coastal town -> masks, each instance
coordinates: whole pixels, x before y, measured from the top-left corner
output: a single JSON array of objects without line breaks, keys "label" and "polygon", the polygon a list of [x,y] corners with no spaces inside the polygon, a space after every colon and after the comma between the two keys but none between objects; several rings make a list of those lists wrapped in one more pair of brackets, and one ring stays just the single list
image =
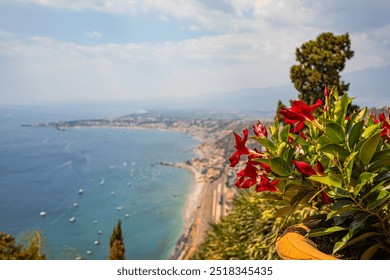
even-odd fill
[{"label": "coastal town", "polygon": [[159,162],[159,164],[176,168],[183,168],[193,172],[195,183],[187,197],[186,205],[183,211],[184,228],[169,259],[191,259],[197,248],[203,241],[210,224],[217,223],[223,217],[227,215],[232,205],[232,201],[238,190],[233,186],[237,169],[230,168],[228,159],[234,151],[234,140],[233,131],[239,132],[244,128],[252,125],[255,121],[248,119],[219,117],[199,114],[195,116],[179,114],[167,114],[148,113],[144,114],[134,114],[113,118],[67,121],[34,124],[30,126],[52,127],[62,131],[70,129],[93,128],[115,128],[138,129],[147,129],[173,131],[188,134],[198,140],[199,144],[195,150],[195,157],[185,162]]}]

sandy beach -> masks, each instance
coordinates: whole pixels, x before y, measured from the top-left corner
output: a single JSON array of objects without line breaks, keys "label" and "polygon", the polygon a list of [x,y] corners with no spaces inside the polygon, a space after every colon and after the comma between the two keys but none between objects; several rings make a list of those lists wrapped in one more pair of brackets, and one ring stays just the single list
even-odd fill
[{"label": "sandy beach", "polygon": [[191,171],[194,175],[195,183],[187,197],[186,205],[183,211],[184,228],[172,254],[170,259],[179,259],[183,260],[188,259],[195,253],[197,248],[203,241],[210,223],[214,223],[219,221],[221,217],[225,216],[228,210],[233,194],[231,190],[227,188],[227,180],[226,167],[213,175],[213,162],[207,159],[221,160],[222,154],[220,150],[218,155],[209,156],[216,150],[215,143],[206,142],[201,144],[196,151],[198,158],[192,160],[191,164],[185,163],[178,163],[174,165],[179,168],[185,168]]}]

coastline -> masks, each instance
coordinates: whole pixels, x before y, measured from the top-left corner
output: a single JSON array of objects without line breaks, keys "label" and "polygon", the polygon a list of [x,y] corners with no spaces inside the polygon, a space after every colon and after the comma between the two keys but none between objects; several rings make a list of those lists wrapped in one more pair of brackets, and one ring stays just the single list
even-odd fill
[{"label": "coastline", "polygon": [[116,119],[85,120],[66,122],[35,124],[31,126],[46,127],[53,127],[59,130],[90,128],[102,128],[145,129],[178,132],[186,134],[199,141],[199,145],[194,150],[195,156],[187,162],[173,163],[160,162],[160,164],[189,170],[194,175],[194,182],[187,195],[185,205],[182,211],[183,227],[177,241],[168,258],[179,260],[190,259],[204,239],[211,223],[217,223],[231,209],[231,202],[235,194],[234,190],[229,188],[228,183],[229,178],[233,173],[227,162],[227,155],[231,153],[233,142],[232,132],[237,127],[242,127],[242,122],[235,120],[197,119],[157,118],[153,116],[142,117],[138,116],[133,116]]},{"label": "coastline", "polygon": [[216,150],[216,143],[208,141],[201,143],[196,150],[197,158],[192,159],[190,163],[162,163],[178,168],[184,168],[192,172],[194,179],[194,183],[189,192],[186,199],[185,207],[182,212],[183,222],[183,229],[179,238],[169,258],[170,259],[183,260],[190,259],[198,247],[204,240],[205,236],[210,224],[218,222],[222,217],[226,215],[230,207],[230,203],[234,195],[233,191],[227,188],[228,177],[226,168],[217,174],[210,172],[214,165],[207,160],[207,155],[211,155],[213,151],[218,150],[218,156],[214,154],[212,157],[222,159],[224,149]]}]

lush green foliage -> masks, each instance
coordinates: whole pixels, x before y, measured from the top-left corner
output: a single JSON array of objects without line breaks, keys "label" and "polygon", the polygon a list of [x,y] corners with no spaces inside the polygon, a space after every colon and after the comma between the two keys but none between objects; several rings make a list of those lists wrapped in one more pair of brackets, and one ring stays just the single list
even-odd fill
[{"label": "lush green foliage", "polygon": [[24,246],[24,244],[16,244],[15,238],[11,235],[0,232],[0,260],[42,260],[46,258],[42,253],[41,248],[42,250],[42,238],[40,232],[34,231],[32,235],[29,235],[29,241],[27,246]]},{"label": "lush green foliage", "polygon": [[[255,193],[246,191],[241,193],[234,200],[234,206],[229,214],[225,217],[217,224],[212,224],[208,232],[205,240],[193,258],[198,259],[231,260],[270,259],[278,259],[273,243],[280,231],[284,229],[283,218],[276,218],[285,205],[280,201],[272,201],[264,199]],[[307,210],[304,212],[297,211],[291,217],[288,224],[292,224],[313,213],[315,211]]]},{"label": "lush green foliage", "polygon": [[323,99],[323,86],[327,84],[337,86],[340,92],[347,92],[349,87],[345,82],[340,80],[340,73],[345,68],[346,60],[352,58],[354,53],[351,49],[351,44],[348,33],[338,36],[331,33],[322,33],[315,40],[311,40],[303,44],[301,47],[296,49],[296,60],[298,64],[291,67],[290,72],[290,78],[295,87],[300,93],[299,98],[308,104],[312,104],[319,98]]},{"label": "lush green foliage", "polygon": [[249,149],[246,145],[247,130],[244,139],[236,136],[236,154],[230,158],[232,165],[237,164],[238,158],[246,154],[248,158],[245,169],[239,172],[236,185],[241,188],[255,187],[258,192],[269,191],[265,197],[275,200],[283,200],[286,205],[280,213],[287,213],[300,209],[320,209],[327,212],[319,228],[311,231],[311,237],[328,235],[337,232],[342,232],[342,238],[333,245],[333,254],[352,245],[366,246],[361,258],[371,258],[380,249],[390,255],[390,120],[382,113],[378,119],[374,116],[366,114],[367,108],[348,116],[347,110],[351,100],[346,93],[339,97],[336,87],[330,94],[326,87],[324,93],[325,103],[321,115],[316,116],[315,111],[322,104],[321,100],[310,106],[301,101],[293,101],[292,108],[280,110],[286,124],[282,127],[276,118],[273,126],[269,127],[270,137],[267,137],[267,131],[260,123],[253,127],[256,136],[252,137],[263,147],[261,151]]}]

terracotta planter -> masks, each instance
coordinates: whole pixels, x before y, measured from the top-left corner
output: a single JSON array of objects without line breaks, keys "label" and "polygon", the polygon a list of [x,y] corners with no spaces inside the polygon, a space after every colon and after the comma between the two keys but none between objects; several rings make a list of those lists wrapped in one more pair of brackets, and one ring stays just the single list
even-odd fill
[{"label": "terracotta planter", "polygon": [[338,259],[330,255],[324,253],[315,248],[315,244],[303,236],[311,230],[304,224],[297,224],[286,229],[284,233],[276,242],[276,250],[278,254],[282,259],[287,260],[338,260]]}]

